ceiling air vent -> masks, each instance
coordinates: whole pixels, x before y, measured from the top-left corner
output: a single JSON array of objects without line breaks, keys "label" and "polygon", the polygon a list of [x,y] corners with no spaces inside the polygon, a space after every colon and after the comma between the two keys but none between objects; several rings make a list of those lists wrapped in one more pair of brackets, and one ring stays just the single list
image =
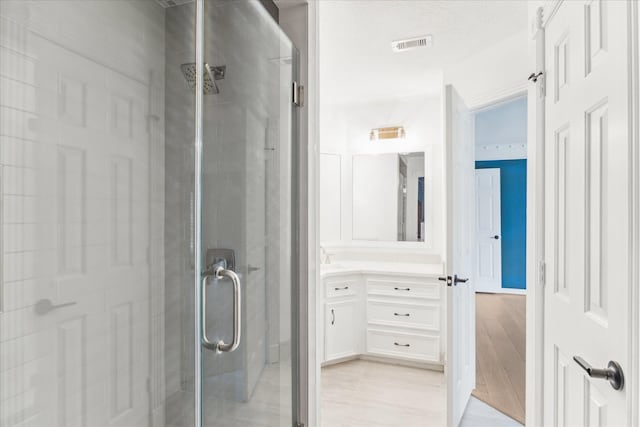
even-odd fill
[{"label": "ceiling air vent", "polygon": [[393,52],[400,52],[409,50],[417,48],[428,47],[432,47],[433,39],[432,35],[426,35],[407,39],[394,41],[391,44]]}]

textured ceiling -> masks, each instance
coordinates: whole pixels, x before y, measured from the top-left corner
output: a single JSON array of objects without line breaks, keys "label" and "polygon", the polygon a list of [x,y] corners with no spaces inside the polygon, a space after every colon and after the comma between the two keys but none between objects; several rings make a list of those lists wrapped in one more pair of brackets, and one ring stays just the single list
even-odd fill
[{"label": "textured ceiling", "polygon": [[[527,14],[527,5],[525,0],[414,0],[410,1],[390,0],[321,0],[320,5],[320,62],[322,104],[340,104],[432,93],[440,90],[442,69],[466,57],[526,28]],[[393,53],[390,47],[390,41],[427,34],[433,34],[433,47],[398,53]]]}]

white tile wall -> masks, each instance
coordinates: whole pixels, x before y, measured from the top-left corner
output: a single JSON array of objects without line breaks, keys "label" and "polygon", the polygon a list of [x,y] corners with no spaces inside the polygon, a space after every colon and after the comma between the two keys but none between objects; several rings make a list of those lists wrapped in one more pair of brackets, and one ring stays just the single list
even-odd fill
[{"label": "white tile wall", "polygon": [[[142,1],[3,1],[0,5],[0,205],[2,273],[0,279],[0,426],[10,426],[147,424],[151,405],[162,406],[162,354],[150,345],[162,340],[164,318],[156,305],[163,292],[163,280],[153,270],[160,260],[147,257],[151,246],[162,246],[162,223],[149,203],[163,201],[163,174],[158,172],[158,153],[164,151],[163,119],[164,81],[164,10],[152,2]],[[147,124],[149,115],[160,117],[154,125]],[[155,388],[147,390],[150,377]]]}]

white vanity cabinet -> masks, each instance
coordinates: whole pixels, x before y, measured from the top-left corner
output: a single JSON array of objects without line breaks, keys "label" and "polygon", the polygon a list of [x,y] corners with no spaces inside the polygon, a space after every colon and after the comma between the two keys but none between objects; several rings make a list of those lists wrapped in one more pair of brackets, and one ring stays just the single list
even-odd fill
[{"label": "white vanity cabinet", "polygon": [[366,314],[367,318],[366,347],[367,353],[371,355],[404,359],[435,364],[441,364],[441,326],[443,313],[441,296],[443,287],[435,278],[427,278],[400,276],[366,276]]},{"label": "white vanity cabinet", "polygon": [[322,310],[325,318],[318,331],[324,338],[323,362],[334,362],[353,357],[367,357],[424,364],[437,368],[443,364],[443,337],[441,331],[444,313],[443,304],[444,286],[434,277],[420,275],[362,272],[357,274],[351,273],[343,275],[334,274],[323,279],[323,297]]},{"label": "white vanity cabinet", "polygon": [[362,315],[362,281],[359,276],[351,275],[335,276],[324,280],[324,321],[323,325],[324,335],[324,361],[330,361],[345,358],[356,355],[362,352],[362,342],[361,331],[363,326]]},{"label": "white vanity cabinet", "polygon": [[358,319],[357,310],[357,301],[352,299],[338,302],[329,302],[326,304],[325,319],[325,344],[326,360],[334,360],[358,354],[358,349],[356,344],[359,333],[357,330],[356,325]]}]

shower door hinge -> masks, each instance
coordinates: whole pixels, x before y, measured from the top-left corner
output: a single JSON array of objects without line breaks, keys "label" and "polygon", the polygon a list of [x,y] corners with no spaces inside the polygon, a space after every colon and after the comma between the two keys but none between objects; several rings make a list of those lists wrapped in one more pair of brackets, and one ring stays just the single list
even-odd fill
[{"label": "shower door hinge", "polygon": [[293,81],[292,87],[293,93],[292,99],[294,104],[299,107],[303,107],[304,105],[304,86],[299,84],[297,81]]}]

